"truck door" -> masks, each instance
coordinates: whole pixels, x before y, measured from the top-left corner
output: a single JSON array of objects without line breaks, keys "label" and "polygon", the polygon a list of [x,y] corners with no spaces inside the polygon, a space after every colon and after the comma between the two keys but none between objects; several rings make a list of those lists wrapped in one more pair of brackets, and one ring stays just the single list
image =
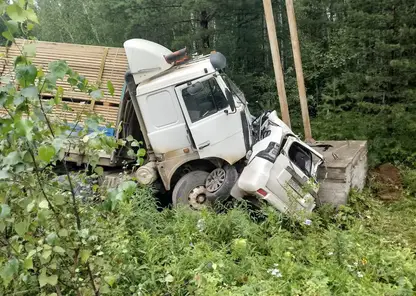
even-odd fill
[{"label": "truck door", "polygon": [[285,205],[287,211],[292,213],[299,210],[312,210],[315,206],[315,200],[317,196],[318,186],[312,182],[309,184],[307,183],[315,178],[317,168],[322,160],[319,156],[315,155],[304,145],[293,137],[289,137],[286,141],[282,150],[275,162],[273,166],[267,186],[269,190],[273,192]]},{"label": "truck door", "polygon": [[225,83],[212,75],[209,75],[186,84],[181,85],[176,88],[176,92],[194,143],[196,148],[200,154],[200,158],[217,157],[225,160],[232,164],[243,158],[246,152],[241,116],[241,106],[233,113],[225,96]]}]

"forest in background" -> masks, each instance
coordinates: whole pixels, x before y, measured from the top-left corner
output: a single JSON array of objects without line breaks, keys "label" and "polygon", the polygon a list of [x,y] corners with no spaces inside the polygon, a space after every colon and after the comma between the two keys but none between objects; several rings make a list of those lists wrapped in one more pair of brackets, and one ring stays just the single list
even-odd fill
[{"label": "forest in background", "polygon": [[[414,148],[416,144],[416,6],[414,2],[401,0],[295,0],[295,7],[301,44],[302,56],[314,138],[320,140],[369,139],[371,166],[389,161],[410,166],[416,165],[416,155]],[[262,2],[261,0],[244,0],[240,1],[224,0],[141,0],[38,0],[38,12],[40,26],[34,31],[38,40],[114,46],[121,47],[128,38],[144,38],[161,44],[173,50],[181,49],[186,46],[190,52],[206,53],[216,49],[227,56],[230,74],[243,90],[255,111],[279,108]],[[285,5],[285,0],[274,0],[273,5],[293,127],[299,133],[303,132]]]}]

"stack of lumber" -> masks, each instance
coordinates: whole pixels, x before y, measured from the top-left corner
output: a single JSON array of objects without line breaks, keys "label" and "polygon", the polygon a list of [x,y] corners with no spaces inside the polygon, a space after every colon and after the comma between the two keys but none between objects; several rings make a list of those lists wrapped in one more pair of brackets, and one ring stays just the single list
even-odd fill
[{"label": "stack of lumber", "polygon": [[[90,111],[102,116],[108,123],[116,124],[118,109],[123,89],[125,73],[128,67],[127,59],[123,48],[117,48],[52,42],[32,41],[21,39],[17,39],[15,44],[8,48],[6,56],[1,58],[0,65],[0,71],[2,76],[13,71],[13,61],[15,57],[21,55],[20,51],[24,46],[30,42],[36,43],[36,55],[33,59],[33,64],[38,67],[42,67],[45,73],[47,72],[48,64],[53,61],[62,60],[66,61],[71,69],[77,72],[88,79],[89,83],[98,85],[104,92],[104,97],[98,101],[93,100],[88,94],[73,89],[66,81],[58,82],[58,85],[63,87],[64,91],[64,97],[63,101],[74,111],[64,111],[61,106],[57,106],[53,111],[55,115],[70,122],[74,122],[81,111]],[[107,81],[111,81],[115,89],[114,96],[111,96],[107,88]]]}]

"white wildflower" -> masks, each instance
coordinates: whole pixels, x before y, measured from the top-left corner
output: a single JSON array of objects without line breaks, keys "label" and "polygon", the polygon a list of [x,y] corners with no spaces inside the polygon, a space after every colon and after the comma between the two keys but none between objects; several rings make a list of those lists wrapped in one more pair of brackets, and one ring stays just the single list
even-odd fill
[{"label": "white wildflower", "polygon": [[275,268],[271,269],[270,268],[267,272],[273,276],[278,277],[278,278],[282,277],[282,275],[279,269]]},{"label": "white wildflower", "polygon": [[332,252],[328,252],[328,256],[331,256],[335,253]]},{"label": "white wildflower", "polygon": [[205,229],[205,221],[203,219],[199,219],[197,223],[197,227],[200,232],[203,232]]},{"label": "white wildflower", "polygon": [[304,224],[309,226],[312,225],[312,221],[308,219],[306,219],[304,223]]},{"label": "white wildflower", "polygon": [[357,273],[357,277],[362,278],[363,278],[364,275],[359,271]]}]

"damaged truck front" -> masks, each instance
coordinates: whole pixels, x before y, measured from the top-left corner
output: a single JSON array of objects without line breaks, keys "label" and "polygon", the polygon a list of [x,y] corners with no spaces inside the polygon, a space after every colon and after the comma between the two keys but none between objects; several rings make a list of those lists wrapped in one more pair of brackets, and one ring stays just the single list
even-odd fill
[{"label": "damaged truck front", "polygon": [[[287,213],[299,210],[311,211],[314,207],[317,193],[316,170],[323,160],[321,155],[303,142],[280,120],[275,112],[266,112],[257,118],[251,115],[244,95],[225,73],[226,59],[221,53],[214,52],[209,55],[188,58],[185,50],[173,53],[161,45],[141,39],[131,39],[124,44],[129,66],[129,70],[126,75],[127,90],[120,106],[117,125],[121,127],[116,139],[131,137],[144,143],[147,151],[145,163],[133,173],[137,181],[144,185],[157,184],[159,188],[171,193],[173,205],[184,204],[194,209],[200,209],[214,202],[224,200],[231,196],[238,198],[255,197],[266,201],[280,211]],[[128,158],[122,148],[110,156],[110,165],[115,166]]]}]

